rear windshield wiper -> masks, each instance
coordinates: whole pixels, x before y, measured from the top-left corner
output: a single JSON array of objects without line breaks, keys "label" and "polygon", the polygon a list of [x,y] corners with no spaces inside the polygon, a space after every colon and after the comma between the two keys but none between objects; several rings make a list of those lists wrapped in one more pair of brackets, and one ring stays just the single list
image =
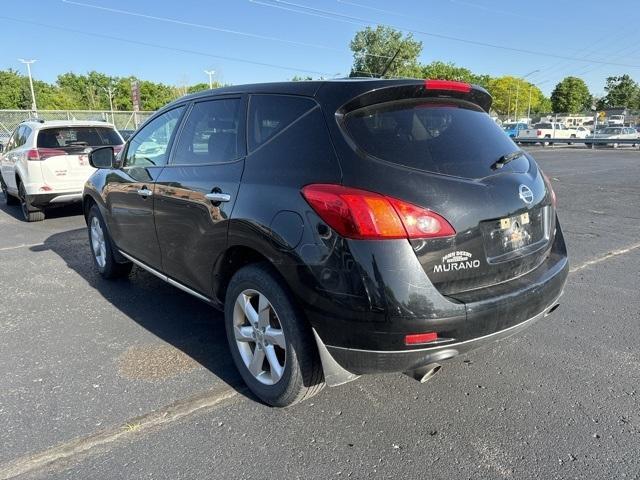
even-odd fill
[{"label": "rear windshield wiper", "polygon": [[492,169],[499,169],[503,167],[507,164],[516,159],[526,154],[523,150],[519,150],[502,156],[494,163],[491,166]]}]

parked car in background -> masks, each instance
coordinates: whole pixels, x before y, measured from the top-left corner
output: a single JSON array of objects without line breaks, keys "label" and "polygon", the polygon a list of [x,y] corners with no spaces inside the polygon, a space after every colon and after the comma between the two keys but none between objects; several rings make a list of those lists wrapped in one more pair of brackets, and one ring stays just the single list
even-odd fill
[{"label": "parked car in background", "polygon": [[575,127],[576,133],[576,138],[583,139],[587,137],[587,136],[591,134],[591,129],[585,126],[580,126],[576,128]]},{"label": "parked car in background", "polygon": [[83,185],[94,170],[89,163],[87,154],[95,147],[111,146],[116,152],[122,148],[123,141],[113,125],[100,121],[55,121],[31,120],[20,123],[11,136],[0,158],[0,183],[6,204],[20,204],[24,218],[28,222],[40,221],[45,218],[45,208],[73,202],[81,202]]},{"label": "parked car in background", "polygon": [[125,141],[126,141],[132,136],[135,131],[134,129],[123,129],[118,131],[123,139]]},{"label": "parked car in background", "polygon": [[[601,140],[632,140],[639,139],[640,135],[636,129],[632,127],[606,127],[593,134],[588,135],[585,139],[585,144],[589,146],[595,143],[588,140],[592,140],[596,139]],[[612,146],[616,148],[621,144],[617,142],[605,143],[599,143],[600,142],[594,144],[599,145]],[[636,142],[631,145],[636,147]]]},{"label": "parked car in background", "polygon": [[623,126],[625,121],[625,116],[623,115],[611,115],[606,118],[606,122],[608,126]]},{"label": "parked car in background", "polygon": [[11,137],[11,132],[0,132],[0,155],[6,146],[10,137]]},{"label": "parked car in background", "polygon": [[513,139],[518,136],[519,132],[529,127],[526,123],[514,122],[506,123],[502,124],[503,129],[508,136]]},{"label": "parked car in background", "polygon": [[539,140],[543,140],[540,142],[544,145],[553,145],[552,139],[563,139],[578,138],[578,134],[576,129],[570,129],[560,123],[550,122],[552,123],[540,123],[535,125],[531,128],[521,130],[519,134],[516,138],[517,141],[529,142]]},{"label": "parked car in background", "polygon": [[220,88],[183,97],[157,112],[129,140],[116,160],[112,147],[96,149],[88,157],[97,170],[85,185],[83,204],[91,250],[97,272],[105,278],[128,275],[134,263],[174,286],[224,311],[230,355],[251,392],[270,405],[286,406],[312,396],[326,383],[334,387],[368,373],[403,372],[423,382],[440,370],[440,363],[484,344],[510,335],[556,310],[568,273],[567,254],[551,185],[531,156],[517,147],[488,115],[492,98],[483,88],[446,80],[349,80],[274,83]]}]

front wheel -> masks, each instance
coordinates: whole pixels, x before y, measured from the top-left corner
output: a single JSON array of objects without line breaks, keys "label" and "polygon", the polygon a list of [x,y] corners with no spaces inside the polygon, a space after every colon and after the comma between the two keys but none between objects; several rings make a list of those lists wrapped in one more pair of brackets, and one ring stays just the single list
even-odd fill
[{"label": "front wheel", "polygon": [[266,404],[279,407],[289,406],[304,400],[318,393],[324,387],[324,378],[316,345],[310,327],[295,304],[287,287],[268,264],[254,264],[243,268],[234,275],[228,287],[225,300],[225,321],[227,336],[233,360],[243,379],[253,393]]},{"label": "front wheel", "polygon": [[130,272],[132,268],[132,263],[119,263],[115,260],[113,252],[113,245],[97,205],[93,205],[90,210],[87,219],[89,241],[94,264],[103,278],[110,279],[127,276]]}]

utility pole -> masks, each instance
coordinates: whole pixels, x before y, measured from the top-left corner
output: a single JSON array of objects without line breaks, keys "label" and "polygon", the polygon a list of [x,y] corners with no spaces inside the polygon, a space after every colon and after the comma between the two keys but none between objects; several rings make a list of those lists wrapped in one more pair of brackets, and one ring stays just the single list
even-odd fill
[{"label": "utility pole", "polygon": [[112,119],[112,123],[115,125],[114,111],[113,104],[113,95],[114,91],[111,85],[108,86],[110,87],[103,87],[103,89],[107,94],[109,99],[110,107],[110,111]]},{"label": "utility pole", "polygon": [[32,100],[32,104],[31,108],[34,114],[37,119],[37,108],[36,101],[33,84],[31,70],[31,65],[37,61],[33,59],[32,60],[18,59],[19,61],[27,66],[27,69],[29,81]]},{"label": "utility pole", "polygon": [[208,75],[209,77],[209,88],[212,89],[213,87],[213,77],[215,74],[215,70],[204,70],[204,73]]}]

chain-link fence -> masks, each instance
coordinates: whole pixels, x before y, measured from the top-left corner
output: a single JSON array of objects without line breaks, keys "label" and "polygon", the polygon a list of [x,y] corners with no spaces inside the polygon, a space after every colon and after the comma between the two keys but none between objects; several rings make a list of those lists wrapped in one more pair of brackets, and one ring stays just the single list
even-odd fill
[{"label": "chain-link fence", "polygon": [[[112,112],[108,111],[72,110],[39,110],[36,117],[43,120],[95,120],[113,123],[118,130],[134,129],[155,112],[147,111],[138,112],[128,111],[116,111]],[[0,137],[6,136],[11,133],[20,122],[30,119],[36,118],[34,113],[28,110],[0,110]]]},{"label": "chain-link fence", "polygon": [[[556,123],[562,123],[568,127],[591,126],[595,123],[596,114],[592,111],[571,114],[569,113],[531,113],[528,118],[527,111],[516,116],[514,114],[508,115],[496,114],[491,115],[501,123],[523,123],[530,124],[555,122]],[[633,127],[640,125],[640,111],[632,110],[614,110],[610,111],[597,111],[597,125],[603,125],[610,123]]]}]

